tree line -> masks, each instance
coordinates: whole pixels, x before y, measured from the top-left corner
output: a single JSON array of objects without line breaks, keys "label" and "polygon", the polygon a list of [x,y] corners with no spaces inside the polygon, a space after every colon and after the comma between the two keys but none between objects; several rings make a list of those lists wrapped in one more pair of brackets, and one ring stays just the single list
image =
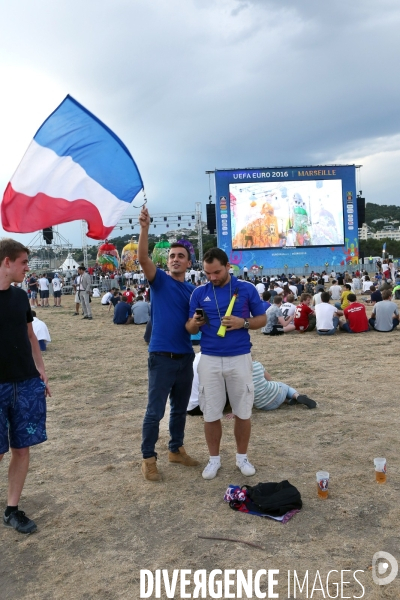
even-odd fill
[{"label": "tree line", "polygon": [[[365,220],[366,224],[370,227],[375,231],[381,230],[383,226],[386,223],[385,218],[389,221],[400,221],[400,206],[390,205],[382,205],[371,203],[366,203],[366,209]],[[380,220],[376,223],[372,222],[378,219]]]}]

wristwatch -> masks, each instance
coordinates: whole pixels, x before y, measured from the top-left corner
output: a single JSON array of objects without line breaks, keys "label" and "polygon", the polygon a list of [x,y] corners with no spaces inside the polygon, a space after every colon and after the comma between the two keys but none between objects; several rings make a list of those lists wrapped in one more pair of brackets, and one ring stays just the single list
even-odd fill
[{"label": "wristwatch", "polygon": [[249,329],[250,325],[249,321],[248,319],[244,319],[244,323],[243,328],[247,330]]}]

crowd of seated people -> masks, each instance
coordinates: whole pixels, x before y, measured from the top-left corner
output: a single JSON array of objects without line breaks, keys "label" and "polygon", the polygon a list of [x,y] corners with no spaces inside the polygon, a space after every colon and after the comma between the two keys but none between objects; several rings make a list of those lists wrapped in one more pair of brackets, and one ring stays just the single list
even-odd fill
[{"label": "crowd of seated people", "polygon": [[[326,272],[299,277],[282,275],[274,277],[266,277],[254,284],[262,283],[264,287],[261,295],[267,313],[267,323],[261,331],[265,335],[274,336],[292,332],[307,333],[315,329],[318,335],[332,335],[338,332],[349,333],[364,333],[368,331],[390,332],[399,326],[399,309],[395,301],[400,299],[400,272],[393,272],[393,265],[383,263],[381,271],[372,276],[365,271],[338,273],[332,271],[329,276]],[[372,307],[372,314],[368,317],[366,308]]]}]

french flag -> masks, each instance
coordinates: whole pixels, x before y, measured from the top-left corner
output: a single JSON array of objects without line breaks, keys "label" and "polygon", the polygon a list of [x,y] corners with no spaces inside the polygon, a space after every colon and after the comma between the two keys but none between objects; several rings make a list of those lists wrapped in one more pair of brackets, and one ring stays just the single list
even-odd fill
[{"label": "french flag", "polygon": [[82,219],[88,222],[88,236],[95,239],[107,238],[128,206],[143,187],[142,179],[135,162],[126,146],[108,127],[68,95],[58,107],[46,120],[38,130],[14,175],[6,188],[1,206],[2,227],[7,231],[21,233],[33,232],[58,224]]}]

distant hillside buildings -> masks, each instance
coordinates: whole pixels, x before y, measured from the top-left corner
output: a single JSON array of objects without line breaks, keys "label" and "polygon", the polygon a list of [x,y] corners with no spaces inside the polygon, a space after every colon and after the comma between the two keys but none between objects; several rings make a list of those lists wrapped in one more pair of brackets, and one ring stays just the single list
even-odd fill
[{"label": "distant hillside buildings", "polygon": [[[385,219],[386,224],[382,228],[382,229],[375,232],[365,223],[358,230],[359,240],[375,239],[380,240],[386,238],[395,240],[400,242],[400,230],[399,221],[389,221]],[[373,223],[382,221],[382,219],[377,219],[371,222]]]}]

